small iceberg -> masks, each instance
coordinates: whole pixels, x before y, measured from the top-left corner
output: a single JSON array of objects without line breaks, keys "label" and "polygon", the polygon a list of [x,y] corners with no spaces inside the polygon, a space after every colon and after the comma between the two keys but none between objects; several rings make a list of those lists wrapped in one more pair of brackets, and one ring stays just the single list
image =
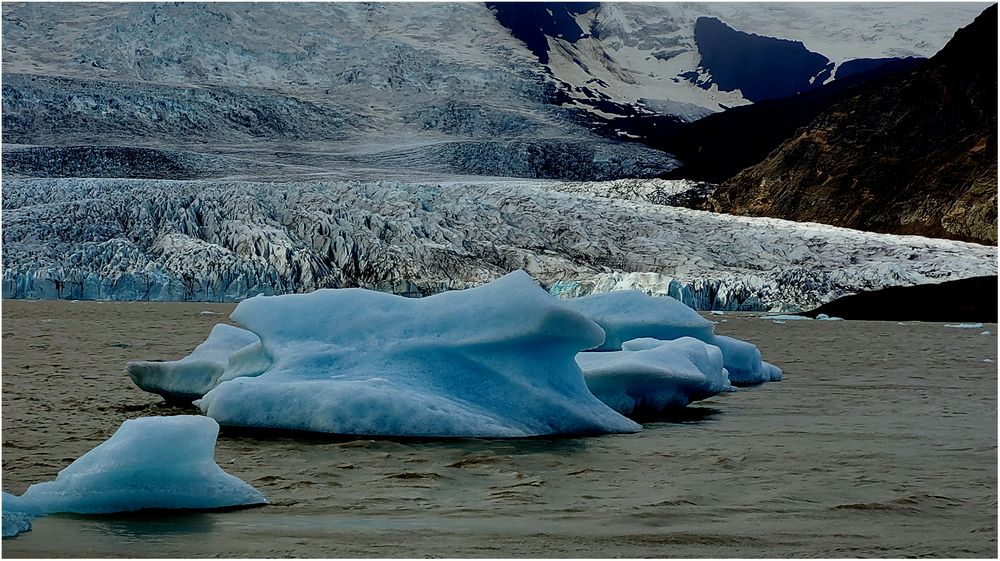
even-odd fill
[{"label": "small iceberg", "polygon": [[690,337],[706,342],[711,342],[714,332],[713,324],[683,303],[669,296],[653,297],[637,291],[619,291],[593,294],[564,301],[568,306],[594,321],[603,329],[606,335],[604,342],[592,350],[599,351],[621,351],[623,342],[639,338],[650,338],[669,340]]},{"label": "small iceberg", "polygon": [[719,347],[723,355],[725,368],[728,370],[730,383],[737,386],[746,386],[781,380],[783,375],[781,369],[762,360],[760,351],[756,346],[748,342],[726,336],[716,335],[711,344]]},{"label": "small iceberg", "polygon": [[230,317],[259,336],[260,342],[233,353],[219,383],[195,405],[224,426],[321,432],[334,434],[422,437],[521,437],[562,434],[626,433],[639,431],[641,427],[610,408],[592,395],[574,358],[580,351],[600,346],[606,337],[599,326],[539,287],[525,272],[517,271],[480,287],[412,299],[361,289],[325,289],[306,294],[259,296],[241,302]]},{"label": "small iceberg", "polygon": [[169,402],[187,405],[200,398],[216,385],[228,365],[229,357],[235,352],[245,347],[259,342],[259,338],[252,332],[226,324],[217,324],[213,328],[207,340],[202,343],[189,355],[179,360],[163,362],[151,361],[134,361],[127,364],[125,370],[136,385],[142,390],[160,395]]},{"label": "small iceberg", "polygon": [[54,481],[31,485],[21,497],[3,493],[3,536],[30,528],[30,518],[55,513],[91,514],[125,512],[147,509],[196,509],[203,510],[262,504],[268,502],[264,495],[242,480],[223,471],[213,460],[219,425],[212,419],[201,416],[175,416],[171,417],[148,417],[125,421],[112,437],[82,456],[60,472]]},{"label": "small iceberg", "polygon": [[651,348],[605,352],[582,352],[575,357],[583,372],[588,386],[593,394],[616,411],[633,419],[653,419],[686,406],[693,401],[705,399],[721,392],[733,390],[723,365],[723,355],[719,348],[690,337],[684,337],[670,341],[659,341]]},{"label": "small iceberg", "polygon": [[959,323],[957,324],[944,324],[944,327],[950,328],[973,329],[980,329],[984,327],[984,324],[980,323]]},{"label": "small iceberg", "polygon": [[[760,384],[765,382],[778,381],[782,380],[782,370],[777,367],[761,360],[761,353],[756,346],[748,342],[722,335],[714,335],[710,344],[719,348],[723,358],[723,366],[727,370],[729,382],[735,386],[747,386]],[[651,338],[640,338],[624,342],[622,350],[637,351],[655,349],[669,342]]]}]

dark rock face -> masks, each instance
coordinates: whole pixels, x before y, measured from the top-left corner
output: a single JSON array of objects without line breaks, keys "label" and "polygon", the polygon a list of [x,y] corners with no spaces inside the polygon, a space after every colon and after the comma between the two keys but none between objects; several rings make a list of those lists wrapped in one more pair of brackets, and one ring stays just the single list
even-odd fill
[{"label": "dark rock face", "polygon": [[807,125],[832,104],[869,90],[889,77],[912,69],[924,59],[909,58],[905,59],[891,59],[876,67],[787,98],[771,99],[726,110],[687,124],[671,117],[651,116],[622,117],[609,122],[607,129],[625,131],[642,143],[674,155],[682,162],[682,167],[667,174],[666,177],[708,181],[718,183],[730,178],[740,171],[761,161],[799,129]]},{"label": "dark rock face", "polygon": [[833,65],[825,56],[808,50],[801,42],[768,37],[737,31],[716,18],[699,17],[695,26],[695,39],[701,58],[700,67],[709,73],[708,79],[699,79],[697,72],[681,75],[707,90],[714,84],[724,91],[739,89],[748,100],[755,101],[789,96],[820,85],[829,78]]},{"label": "dark rock face", "polygon": [[924,59],[917,57],[908,57],[904,58],[872,58],[856,59],[843,62],[836,70],[835,77],[838,80],[842,80],[850,76],[867,72],[891,63],[902,61],[911,61],[916,62]]},{"label": "dark rock face", "polygon": [[501,24],[511,30],[512,35],[522,41],[538,58],[543,65],[549,63],[547,36],[563,38],[574,43],[588,33],[579,27],[574,16],[599,7],[599,2],[486,2],[487,7],[493,11]]},{"label": "dark rock face", "polygon": [[904,287],[894,287],[842,297],[803,314],[811,318],[821,314],[853,320],[902,321],[939,321],[997,322],[998,312],[997,302],[998,280],[997,276],[983,276],[953,281]]},{"label": "dark rock face", "polygon": [[832,105],[762,162],[743,171],[720,186],[711,199],[711,209],[724,212],[818,222],[870,231],[940,237],[992,244],[997,243],[997,12],[994,4],[966,28],[961,29],[942,51],[915,69],[872,90]]}]

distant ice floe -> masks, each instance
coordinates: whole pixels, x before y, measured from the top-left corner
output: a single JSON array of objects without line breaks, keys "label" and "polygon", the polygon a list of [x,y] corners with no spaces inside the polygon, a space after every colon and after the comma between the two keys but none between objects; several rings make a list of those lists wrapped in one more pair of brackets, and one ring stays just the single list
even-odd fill
[{"label": "distant ice floe", "polygon": [[3,493],[3,536],[8,537],[30,528],[30,518],[59,512],[87,514],[125,512],[147,509],[211,509],[267,503],[264,495],[238,478],[224,472],[213,460],[219,426],[214,420],[201,416],[174,416],[170,417],[148,417],[125,421],[112,437],[82,456],[60,472],[55,480],[31,485],[21,497]]},{"label": "distant ice floe", "polygon": [[542,435],[637,432],[641,427],[611,409],[591,394],[574,359],[578,352],[601,345],[605,337],[600,327],[541,289],[525,272],[517,271],[484,286],[415,300],[361,289],[320,290],[307,294],[251,298],[240,303],[230,317],[258,335],[262,342],[232,356],[220,383],[195,404],[222,425],[360,435],[432,437],[521,437]]},{"label": "distant ice floe", "polygon": [[127,364],[125,369],[135,384],[145,391],[161,395],[169,402],[189,403],[200,398],[216,385],[228,365],[230,356],[235,352],[249,345],[259,342],[259,338],[252,332],[226,324],[216,324],[212,330],[207,340],[201,344],[189,355],[179,360],[163,362],[151,361],[134,361]]},{"label": "distant ice floe", "polygon": [[944,327],[950,328],[973,329],[980,329],[985,326],[981,323],[960,323],[956,324],[944,324]]}]

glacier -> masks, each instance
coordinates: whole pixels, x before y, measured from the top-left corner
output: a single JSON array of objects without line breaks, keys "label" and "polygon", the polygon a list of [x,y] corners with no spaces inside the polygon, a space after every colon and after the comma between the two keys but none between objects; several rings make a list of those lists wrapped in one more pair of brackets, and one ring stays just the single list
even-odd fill
[{"label": "glacier", "polygon": [[224,426],[362,435],[418,437],[521,437],[561,434],[630,433],[642,428],[609,408],[591,394],[574,359],[578,352],[601,344],[605,336],[600,327],[542,290],[525,272],[517,271],[480,287],[412,299],[362,289],[324,290],[303,294],[251,298],[240,303],[230,317],[259,336],[261,342],[235,354],[217,386],[194,404]]},{"label": "glacier", "polygon": [[223,471],[212,459],[220,425],[205,416],[186,415],[169,417],[146,417],[125,421],[111,437],[60,471],[55,480],[31,485],[21,496],[3,494],[4,536],[8,534],[8,520],[13,533],[32,517],[56,513],[96,514],[134,511],[144,509],[211,509],[267,503],[265,496],[242,480]]},{"label": "glacier", "polygon": [[785,311],[812,308],[843,295],[895,285],[908,285],[996,273],[996,248],[946,240],[867,233],[822,225],[721,215],[608,196],[600,181],[583,190],[578,182],[457,178],[427,183],[392,180],[252,182],[234,180],[62,179],[3,179],[3,298],[172,301],[237,301],[251,296],[306,292],[320,288],[361,287],[413,297],[480,285],[522,268],[563,299],[598,292],[635,290],[654,295],[670,295],[696,309]]},{"label": "glacier", "polygon": [[140,389],[163,396],[166,401],[187,404],[202,397],[205,393],[215,386],[228,365],[230,356],[241,349],[260,341],[257,335],[244,329],[221,323],[214,326],[207,339],[195,348],[191,354],[177,361],[133,361],[128,363],[125,369],[132,380]]},{"label": "glacier", "polygon": [[637,350],[625,350],[606,352],[585,352],[577,354],[576,359],[583,372],[589,389],[596,397],[619,413],[635,420],[653,419],[686,406],[693,401],[704,399],[725,391],[732,391],[726,370],[723,366],[723,354],[718,347],[691,337],[682,337],[671,341],[660,341],[652,348]]}]

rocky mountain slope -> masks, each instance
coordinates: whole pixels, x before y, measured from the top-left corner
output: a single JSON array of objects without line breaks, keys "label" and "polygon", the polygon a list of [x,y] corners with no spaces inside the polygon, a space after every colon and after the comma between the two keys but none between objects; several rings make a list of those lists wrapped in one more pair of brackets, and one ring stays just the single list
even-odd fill
[{"label": "rocky mountain slope", "polygon": [[997,9],[995,4],[957,34],[940,53],[911,71],[830,107],[763,161],[725,182],[712,196],[711,207],[719,211],[818,222],[873,231],[943,237],[995,244],[997,240]]}]

